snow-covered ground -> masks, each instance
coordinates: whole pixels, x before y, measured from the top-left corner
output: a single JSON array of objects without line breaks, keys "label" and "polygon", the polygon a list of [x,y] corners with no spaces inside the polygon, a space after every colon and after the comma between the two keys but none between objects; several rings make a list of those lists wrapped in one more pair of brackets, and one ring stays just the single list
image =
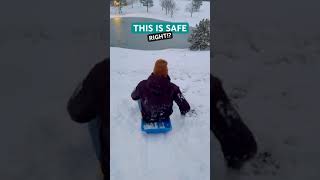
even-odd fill
[{"label": "snow-covered ground", "polygon": [[[1,162],[0,167],[1,171],[0,178],[4,180],[35,179],[52,180],[56,179],[65,180],[77,179],[82,180],[94,179],[99,173],[99,163],[96,159],[86,124],[79,124],[72,121],[67,113],[66,104],[72,93],[79,83],[88,73],[92,67],[106,56],[104,41],[99,38],[99,27],[90,31],[91,37],[84,34],[73,35],[67,32],[73,30],[69,27],[59,33],[53,27],[47,31],[33,25],[29,28],[22,27],[10,28],[8,32],[0,35],[0,55],[1,59],[0,68],[0,79],[3,84],[0,91],[0,104],[2,124],[0,130],[0,139],[2,143],[0,150]],[[84,32],[83,28],[72,31]]]},{"label": "snow-covered ground", "polygon": [[122,16],[120,17],[139,17],[152,18],[166,21],[175,22],[188,22],[190,26],[194,26],[199,23],[201,19],[206,18],[210,19],[210,2],[206,1],[203,1],[203,3],[199,11],[200,12],[194,12],[192,18],[190,13],[186,11],[186,7],[190,2],[190,0],[175,0],[176,4],[176,10],[172,18],[170,15],[165,15],[165,10],[162,10],[162,8],[160,5],[160,0],[153,0],[154,4],[154,6],[150,8],[149,7],[148,13],[146,7],[141,5],[138,1],[134,3],[132,9],[132,5],[129,5],[122,8],[122,14],[119,14],[119,12],[118,8],[114,7],[110,7],[110,18]]},{"label": "snow-covered ground", "polygon": [[[169,49],[157,51],[148,51],[134,50],[111,47],[110,53],[111,57],[111,74],[110,91],[111,105],[110,109],[111,115],[110,129],[111,151],[111,180],[131,179],[148,180],[150,179],[155,180],[170,179],[175,180],[193,180],[198,179],[205,180],[209,180],[210,176],[210,134],[209,130],[210,122],[210,81],[209,76],[210,70],[209,51],[198,52],[190,51],[186,49]],[[131,99],[130,95],[132,91],[140,81],[147,78],[152,72],[155,60],[162,57],[168,61],[169,74],[173,83],[178,85],[195,112],[184,117],[181,117],[177,105],[174,105],[174,112],[171,117],[172,121],[173,130],[167,134],[149,135],[143,134],[140,129],[141,117],[137,103]]]},{"label": "snow-covered ground", "polygon": [[[318,26],[314,26],[311,20],[304,27],[297,26],[296,22],[284,21],[269,22],[270,19],[287,19],[282,15],[284,7],[291,7],[289,1],[287,6],[283,5],[279,7],[274,4],[276,14],[270,13],[270,17],[266,17],[267,12],[263,13],[255,13],[256,19],[248,18],[252,12],[246,12],[246,16],[242,16],[243,12],[241,2],[251,6],[253,1],[242,2],[234,1],[228,6],[219,5],[215,30],[215,56],[212,62],[213,73],[223,80],[224,87],[236,106],[244,120],[256,136],[258,143],[261,152],[269,152],[273,155],[264,163],[254,159],[253,163],[258,163],[256,168],[249,165],[239,172],[229,172],[224,165],[219,145],[212,135],[213,146],[211,150],[213,157],[213,179],[226,180],[281,180],[288,179],[292,180],[315,179],[320,179],[319,165],[320,159],[320,147],[316,140],[320,136],[319,129],[320,125],[319,118],[319,97],[320,87],[319,83],[320,71],[320,44]],[[231,8],[233,13],[226,11],[227,6]],[[259,2],[254,7],[262,7]],[[254,12],[259,11],[251,8]],[[270,9],[260,8],[269,11]]]}]

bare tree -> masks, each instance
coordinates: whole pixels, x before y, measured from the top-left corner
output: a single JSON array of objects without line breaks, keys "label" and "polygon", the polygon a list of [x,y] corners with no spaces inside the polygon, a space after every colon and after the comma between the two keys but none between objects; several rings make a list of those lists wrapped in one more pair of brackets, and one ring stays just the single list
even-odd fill
[{"label": "bare tree", "polygon": [[142,5],[147,7],[147,11],[148,13],[149,7],[152,7],[153,5],[153,0],[140,0],[140,2]]},{"label": "bare tree", "polygon": [[202,5],[202,1],[204,0],[192,0],[193,2],[194,9],[197,13]]},{"label": "bare tree", "polygon": [[188,5],[187,3],[186,10],[188,12],[190,12],[192,18],[193,13],[199,11],[200,8],[202,4],[202,0],[191,0],[191,1]]},{"label": "bare tree", "polygon": [[175,4],[174,0],[161,0],[160,3],[160,4],[162,8],[162,10],[165,9],[166,13],[167,16],[170,12],[170,14],[172,18],[173,14],[176,9],[176,2]]},{"label": "bare tree", "polygon": [[161,0],[160,3],[161,8],[162,6],[162,10],[165,9],[166,13],[167,16],[168,12],[168,0]]},{"label": "bare tree", "polygon": [[174,12],[176,9],[176,4],[174,0],[169,0],[168,6],[171,18],[173,16]]},{"label": "bare tree", "polygon": [[133,9],[133,4],[134,4],[136,0],[130,0],[131,6]]},{"label": "bare tree", "polygon": [[191,18],[192,17],[194,10],[192,3],[192,2],[188,4],[187,3],[186,10],[186,11],[190,13],[191,14]]},{"label": "bare tree", "polygon": [[162,8],[162,12],[165,6],[165,0],[160,0],[160,5]]}]

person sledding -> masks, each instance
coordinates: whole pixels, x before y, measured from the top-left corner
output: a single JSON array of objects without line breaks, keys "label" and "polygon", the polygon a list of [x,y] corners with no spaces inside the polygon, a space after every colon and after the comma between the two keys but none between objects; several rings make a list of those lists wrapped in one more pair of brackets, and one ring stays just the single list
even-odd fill
[{"label": "person sledding", "polygon": [[138,84],[131,94],[131,99],[138,101],[139,106],[143,120],[147,122],[153,122],[168,119],[170,119],[170,116],[173,112],[173,101],[178,105],[181,115],[184,115],[191,110],[189,104],[181,92],[178,86],[171,82],[168,72],[167,61],[160,59],[155,62],[155,65],[153,71],[147,79],[140,82]]}]

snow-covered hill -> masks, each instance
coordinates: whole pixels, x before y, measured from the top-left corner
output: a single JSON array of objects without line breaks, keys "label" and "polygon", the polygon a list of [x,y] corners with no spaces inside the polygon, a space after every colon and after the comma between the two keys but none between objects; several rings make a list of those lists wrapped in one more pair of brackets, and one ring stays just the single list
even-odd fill
[{"label": "snow-covered hill", "polygon": [[[193,180],[198,179],[205,180],[209,180],[210,176],[210,134],[209,130],[210,106],[210,93],[209,74],[210,70],[209,51],[197,52],[190,51],[186,49],[171,49],[156,51],[147,51],[133,50],[111,47],[111,93],[111,108],[110,106],[111,116],[110,128],[111,132],[111,180],[131,179],[148,180],[150,179],[155,180],[170,179],[175,180]],[[174,104],[174,112],[171,117],[172,121],[173,130],[167,134],[153,135],[146,135],[142,133],[140,129],[141,117],[137,103],[132,100],[130,95],[132,91],[141,80],[145,79],[151,74],[155,60],[162,57],[168,61],[169,74],[173,83],[178,85],[195,112],[188,114],[185,118],[181,117],[178,107]]]}]

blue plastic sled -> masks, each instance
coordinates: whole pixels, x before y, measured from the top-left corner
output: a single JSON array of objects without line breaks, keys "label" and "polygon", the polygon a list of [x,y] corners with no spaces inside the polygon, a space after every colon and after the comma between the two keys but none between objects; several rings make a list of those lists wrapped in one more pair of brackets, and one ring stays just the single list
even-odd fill
[{"label": "blue plastic sled", "polygon": [[146,133],[151,134],[166,133],[170,131],[171,131],[172,128],[170,119],[165,119],[167,120],[162,120],[155,122],[147,122],[143,120],[142,121],[141,126],[141,130]]}]

